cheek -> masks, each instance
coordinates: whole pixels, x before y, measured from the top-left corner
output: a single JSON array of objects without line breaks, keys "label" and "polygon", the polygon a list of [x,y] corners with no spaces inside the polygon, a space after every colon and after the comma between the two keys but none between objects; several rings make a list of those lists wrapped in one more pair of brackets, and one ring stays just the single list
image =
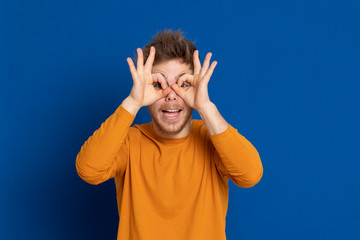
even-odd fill
[{"label": "cheek", "polygon": [[183,108],[190,109],[190,106],[186,104],[186,103],[180,96],[178,102],[179,100],[179,104],[181,104],[183,106],[185,107]]},{"label": "cheek", "polygon": [[156,110],[158,110],[162,104],[162,100],[164,99],[160,99],[158,100],[152,104],[148,106],[149,113],[150,112],[156,112]]}]

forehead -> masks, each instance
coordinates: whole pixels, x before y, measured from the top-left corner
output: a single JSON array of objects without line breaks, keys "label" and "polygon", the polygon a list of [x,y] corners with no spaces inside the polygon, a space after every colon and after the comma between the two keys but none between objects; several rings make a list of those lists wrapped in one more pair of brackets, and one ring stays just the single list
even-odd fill
[{"label": "forehead", "polygon": [[171,59],[173,60],[169,60],[158,63],[152,67],[152,72],[157,72],[166,73],[164,74],[170,75],[175,74],[173,75],[180,74],[185,72],[187,73],[191,73],[192,71],[191,67],[190,65],[183,62],[182,61],[181,59]]}]

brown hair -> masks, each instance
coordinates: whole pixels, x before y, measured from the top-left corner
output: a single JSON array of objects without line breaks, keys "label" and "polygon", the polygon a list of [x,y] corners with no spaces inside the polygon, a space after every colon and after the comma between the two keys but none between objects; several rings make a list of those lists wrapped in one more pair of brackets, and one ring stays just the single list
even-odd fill
[{"label": "brown hair", "polygon": [[196,49],[195,45],[189,40],[184,38],[183,33],[180,29],[176,31],[169,30],[165,30],[159,31],[155,37],[143,48],[144,62],[145,63],[149,55],[151,46],[154,46],[156,50],[155,59],[153,64],[155,65],[162,62],[174,59],[181,59],[185,63],[190,65],[193,70],[193,54]]}]

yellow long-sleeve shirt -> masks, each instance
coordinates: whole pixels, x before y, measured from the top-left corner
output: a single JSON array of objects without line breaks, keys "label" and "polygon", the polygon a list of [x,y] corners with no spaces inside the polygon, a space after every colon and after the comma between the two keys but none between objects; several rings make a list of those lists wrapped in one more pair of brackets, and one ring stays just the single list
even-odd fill
[{"label": "yellow long-sleeve shirt", "polygon": [[262,166],[258,153],[251,143],[242,136],[231,126],[223,133],[210,136],[202,120],[192,120],[192,127],[190,133],[185,138],[171,139],[163,138],[156,135],[152,127],[152,123],[131,126],[135,117],[120,106],[83,145],[76,159],[76,166],[79,176],[88,183],[98,184],[114,177],[116,185],[119,217],[118,240],[222,240],[226,239],[225,232],[226,216],[228,204],[228,179],[232,180],[235,184],[241,187],[250,187],[256,184],[262,177]]}]

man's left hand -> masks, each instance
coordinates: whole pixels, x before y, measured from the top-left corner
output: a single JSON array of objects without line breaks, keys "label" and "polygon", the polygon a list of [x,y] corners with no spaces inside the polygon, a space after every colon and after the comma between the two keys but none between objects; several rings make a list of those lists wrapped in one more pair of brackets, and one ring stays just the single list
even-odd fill
[{"label": "man's left hand", "polygon": [[197,49],[193,55],[194,71],[194,75],[188,74],[181,76],[176,83],[171,86],[174,91],[191,107],[196,109],[197,111],[201,111],[211,104],[208,93],[208,83],[217,64],[217,62],[213,61],[210,66],[210,62],[212,54],[210,53],[207,54],[204,61],[203,65],[202,67],[199,58],[199,54]]}]

